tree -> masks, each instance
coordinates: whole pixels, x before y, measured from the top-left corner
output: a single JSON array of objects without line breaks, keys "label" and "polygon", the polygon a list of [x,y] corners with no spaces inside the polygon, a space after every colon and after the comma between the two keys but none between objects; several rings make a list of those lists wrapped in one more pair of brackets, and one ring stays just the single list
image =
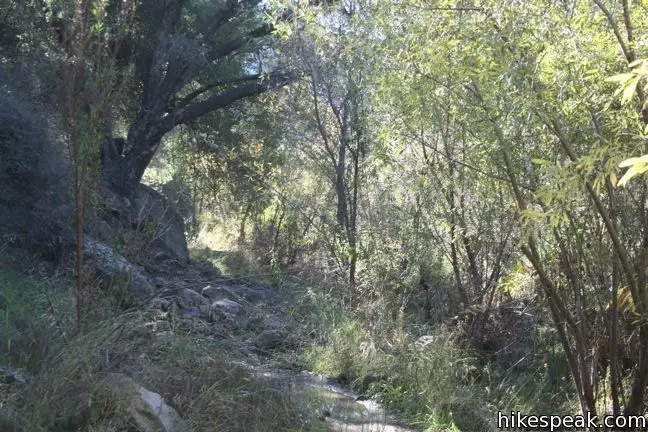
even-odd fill
[{"label": "tree", "polygon": [[[110,109],[114,99],[119,99],[120,87],[119,73],[116,64],[116,51],[111,50],[105,25],[106,13],[106,2],[95,2],[89,14],[81,1],[76,1],[73,6],[71,25],[70,40],[66,41],[68,58],[64,68],[65,79],[60,82],[63,113],[65,119],[68,148],[74,176],[74,191],[76,242],[76,319],[77,331],[82,329],[84,317],[88,312],[91,302],[86,294],[87,287],[84,268],[84,229],[87,207],[97,186],[98,179],[101,132],[105,119],[111,115]],[[123,1],[114,12],[113,19],[122,29],[123,34],[132,28],[132,13],[136,2]]]},{"label": "tree", "polygon": [[322,149],[314,154],[327,167],[326,174],[334,191],[336,207],[335,213],[337,242],[341,249],[341,263],[348,275],[348,282],[352,289],[356,286],[356,274],[359,249],[358,222],[359,198],[363,176],[364,163],[369,152],[369,137],[366,120],[369,115],[367,100],[368,87],[366,77],[367,67],[360,64],[354,38],[358,36],[363,23],[355,19],[352,9],[347,8],[342,11],[326,9],[321,19],[328,23],[322,28],[312,24],[315,17],[305,18],[306,25],[296,29],[296,42],[300,60],[310,77],[309,91],[312,102],[307,115],[312,116]]},{"label": "tree", "polygon": [[[228,0],[207,5],[189,0],[166,0],[139,6],[138,12],[140,35],[132,62],[137,66],[135,79],[140,89],[138,112],[130,121],[125,147],[122,154],[104,161],[104,176],[110,186],[121,194],[128,195],[134,191],[157,149],[163,136],[178,126],[194,121],[211,112],[229,106],[237,101],[287,84],[292,78],[290,74],[275,67],[276,61],[268,52],[271,44],[267,38],[273,31],[275,25],[262,15],[268,12],[255,0],[247,1]],[[291,14],[285,13],[279,19],[287,19]]]},{"label": "tree", "polygon": [[[408,119],[427,123],[432,139],[448,138],[444,130],[447,117],[429,108],[444,105],[458,127],[448,147],[455,153],[463,147],[462,136],[475,143],[468,163],[475,179],[468,189],[475,192],[480,182],[496,190],[503,184],[508,191],[501,205],[517,212],[514,243],[519,246],[521,264],[536,273],[540,294],[551,314],[565,353],[583,412],[596,412],[604,383],[597,378],[606,374],[606,354],[609,359],[612,413],[636,414],[642,410],[648,374],[645,327],[640,321],[627,322],[627,313],[644,317],[646,300],[646,183],[634,185],[628,190],[616,190],[616,166],[629,154],[642,154],[644,149],[645,97],[633,71],[623,92],[637,104],[635,111],[609,103],[613,88],[604,82],[606,77],[638,66],[637,57],[646,47],[638,42],[638,34],[645,19],[645,11],[625,1],[614,7],[603,0],[566,6],[528,2],[483,6],[449,2],[438,7],[424,7],[416,2],[384,6],[381,32],[387,33],[385,59],[395,59],[390,69],[394,79],[385,86],[397,97],[393,105],[407,107]],[[451,163],[446,174],[435,183],[451,198],[457,194]],[[458,213],[450,222],[461,245],[463,232],[475,225]],[[622,357],[632,357],[632,370],[621,367]],[[470,253],[466,248],[467,268],[479,278],[479,272],[472,271]],[[632,380],[632,393],[625,396],[623,383]],[[629,354],[628,347],[634,343],[638,348]],[[632,303],[620,300],[631,296]]]}]

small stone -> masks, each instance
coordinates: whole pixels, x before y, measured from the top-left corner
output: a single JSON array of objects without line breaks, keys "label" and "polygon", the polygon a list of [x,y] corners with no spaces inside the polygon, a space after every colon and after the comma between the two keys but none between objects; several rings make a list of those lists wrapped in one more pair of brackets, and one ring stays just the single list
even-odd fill
[{"label": "small stone", "polygon": [[16,368],[10,368],[0,365],[0,375],[2,375],[2,381],[6,384],[11,384],[16,383],[21,384],[25,384],[29,381],[29,377],[26,372],[22,369]]},{"label": "small stone", "polygon": [[237,296],[225,287],[208,285],[201,290],[202,295],[212,300],[216,299],[220,300],[221,299],[226,299],[234,301],[237,299]]},{"label": "small stone", "polygon": [[127,400],[126,413],[137,429],[143,432],[189,432],[189,427],[181,417],[175,409],[166,404],[162,397],[159,394],[152,392],[138,384],[131,379],[121,374],[112,373],[107,376],[107,382],[109,390],[116,394],[127,396]]},{"label": "small stone", "polygon": [[178,299],[181,307],[187,308],[196,307],[202,305],[209,305],[209,300],[201,294],[195,291],[188,288],[184,288],[175,295]]},{"label": "small stone", "polygon": [[233,315],[237,315],[241,309],[241,305],[234,301],[225,299],[223,300],[219,300],[212,303],[211,307],[212,311],[216,311],[215,310],[228,313]]}]

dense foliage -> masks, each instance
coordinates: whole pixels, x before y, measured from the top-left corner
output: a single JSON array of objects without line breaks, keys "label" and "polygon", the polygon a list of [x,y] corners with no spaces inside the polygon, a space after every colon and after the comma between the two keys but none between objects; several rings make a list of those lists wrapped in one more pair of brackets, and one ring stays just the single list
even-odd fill
[{"label": "dense foliage", "polygon": [[[89,1],[92,18],[79,2],[0,2],[0,81],[36,62],[40,80],[25,80],[24,87],[57,113],[77,171],[77,198],[82,200],[86,166],[101,161],[106,183],[125,196],[143,179],[165,193],[184,215],[196,246],[237,245],[274,271],[296,272],[314,288],[300,309],[322,345],[304,356],[310,366],[354,380],[377,372],[390,375],[372,389],[429,426],[456,421],[445,416],[466,399],[483,397],[497,409],[536,408],[621,415],[645,414],[648,399],[648,183],[642,175],[648,166],[648,79],[648,4],[643,0],[539,1],[393,1],[287,2],[171,0],[144,2]],[[107,158],[101,142],[124,134],[124,147]],[[443,386],[461,389],[452,401],[437,401]],[[438,351],[415,348],[420,335],[434,339]],[[45,70],[65,70],[69,79],[59,82]],[[455,368],[453,375],[438,374],[438,368]],[[538,392],[548,397],[534,405]],[[430,397],[414,404],[417,394]],[[559,385],[567,375],[571,386]]]}]

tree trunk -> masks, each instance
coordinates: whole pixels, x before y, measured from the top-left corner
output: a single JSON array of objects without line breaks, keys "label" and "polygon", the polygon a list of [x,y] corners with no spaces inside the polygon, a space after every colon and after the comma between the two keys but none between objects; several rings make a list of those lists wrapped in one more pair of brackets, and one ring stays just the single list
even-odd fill
[{"label": "tree trunk", "polygon": [[336,168],[336,179],[335,186],[337,201],[337,219],[339,227],[344,231],[348,226],[348,217],[347,196],[345,183],[346,169],[346,150],[348,138],[348,134],[346,121],[346,117],[344,123],[339,143],[338,152],[338,156]]}]

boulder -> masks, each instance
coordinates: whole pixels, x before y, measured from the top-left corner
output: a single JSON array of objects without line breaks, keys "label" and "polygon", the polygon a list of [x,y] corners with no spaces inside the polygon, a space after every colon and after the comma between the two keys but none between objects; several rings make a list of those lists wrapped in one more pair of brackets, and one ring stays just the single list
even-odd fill
[{"label": "boulder", "polygon": [[203,318],[204,314],[202,309],[198,307],[190,307],[188,308],[184,308],[179,311],[179,316],[183,318],[190,318],[199,319]]},{"label": "boulder", "polygon": [[236,301],[239,297],[228,289],[225,287],[208,285],[201,290],[202,295],[210,299],[215,300],[219,300],[226,299]]},{"label": "boulder", "polygon": [[128,281],[134,296],[142,300],[150,297],[154,291],[154,287],[145,272],[141,267],[133,265],[121,255],[104,243],[86,235],[84,238],[84,254],[87,261],[93,264],[97,272],[102,276],[108,278],[118,278]]},{"label": "boulder", "polygon": [[186,239],[184,221],[182,217],[168,201],[165,197],[153,189],[144,185],[140,185],[132,203],[133,209],[132,214],[136,216],[136,220],[132,221],[140,227],[149,224],[154,227],[155,246],[161,250],[167,255],[182,265],[188,265],[190,261]]},{"label": "boulder", "polygon": [[209,305],[210,303],[209,299],[201,294],[193,290],[188,288],[184,288],[177,292],[175,295],[180,303],[180,306],[185,308],[201,306],[202,305]]},{"label": "boulder", "polygon": [[140,185],[130,198],[121,196],[106,186],[102,187],[100,191],[100,200],[103,208],[102,223],[99,228],[103,240],[109,242],[108,237],[117,238],[119,233],[123,234],[123,239],[128,245],[135,240],[144,242],[135,247],[145,247],[147,253],[151,251],[151,256],[158,262],[169,259],[183,266],[189,264],[189,255],[185,235],[185,229],[183,219],[165,197],[148,186]]},{"label": "boulder", "polygon": [[152,392],[141,386],[131,379],[122,374],[112,373],[107,376],[107,382],[109,390],[115,394],[126,398],[126,413],[129,417],[129,421],[141,432],[189,432],[189,428],[187,424],[181,417],[177,411],[165,403],[163,399],[159,394]]},{"label": "boulder", "polygon": [[241,305],[234,301],[226,299],[222,299],[224,300],[219,300],[212,303],[211,308],[211,312],[224,312],[233,315],[237,315],[241,310]]},{"label": "boulder", "polygon": [[221,271],[208,260],[202,260],[196,263],[196,268],[202,277],[209,278],[218,278],[222,276]]},{"label": "boulder", "polygon": [[109,243],[113,243],[117,238],[118,233],[107,221],[101,220],[99,224],[99,238],[103,241]]},{"label": "boulder", "polygon": [[170,308],[171,306],[171,302],[169,299],[163,298],[154,298],[148,305],[149,308],[153,310],[159,310],[163,312],[167,312]]},{"label": "boulder", "polygon": [[264,350],[265,349],[270,349],[275,348],[281,344],[285,337],[285,335],[282,331],[276,330],[265,330],[255,339],[254,344],[257,348]]},{"label": "boulder", "polygon": [[37,104],[30,101],[30,97],[12,86],[11,80],[0,83],[0,235],[11,234],[30,251],[42,254],[44,259],[58,262],[65,247],[70,244],[67,240],[62,244],[62,228],[57,221],[67,220],[75,214],[71,210],[67,186],[71,184],[69,165],[61,144],[55,139],[56,133],[49,128],[48,113],[39,109]]}]

